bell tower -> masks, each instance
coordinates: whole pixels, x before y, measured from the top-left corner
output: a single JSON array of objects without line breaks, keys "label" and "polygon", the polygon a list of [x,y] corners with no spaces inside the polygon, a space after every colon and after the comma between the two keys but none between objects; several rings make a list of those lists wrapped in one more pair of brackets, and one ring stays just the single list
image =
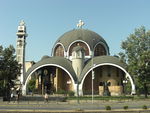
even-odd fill
[{"label": "bell tower", "polygon": [[26,39],[27,36],[25,23],[22,19],[21,22],[19,24],[16,35],[17,35],[17,41],[16,54],[16,58],[19,64],[21,64],[21,70],[20,73],[21,71],[19,79],[21,84],[23,84],[25,72],[25,53]]}]

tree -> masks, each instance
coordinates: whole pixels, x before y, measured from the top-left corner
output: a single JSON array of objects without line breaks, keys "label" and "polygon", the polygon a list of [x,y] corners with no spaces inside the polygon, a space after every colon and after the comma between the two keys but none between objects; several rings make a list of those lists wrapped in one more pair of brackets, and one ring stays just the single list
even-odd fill
[{"label": "tree", "polygon": [[28,84],[28,88],[29,92],[32,92],[33,93],[35,89],[36,81],[35,77],[34,79],[33,77],[29,82]]},{"label": "tree", "polygon": [[15,86],[14,85],[14,81],[20,73],[20,67],[21,67],[16,60],[15,51],[14,47],[11,45],[7,48],[3,49],[2,45],[1,47],[0,45],[0,86],[1,84],[0,89],[1,94],[3,92],[7,93],[5,94],[7,95],[4,95],[8,97],[10,92],[9,92],[11,87]]},{"label": "tree", "polygon": [[119,53],[120,58],[121,56],[122,61],[126,63],[127,65],[128,72],[132,75],[136,84],[137,88],[137,90],[142,91],[143,89],[146,98],[147,98],[148,90],[148,86],[146,85],[150,84],[150,31],[146,31],[145,26],[144,28],[143,26],[138,29],[135,29],[135,32],[127,37],[127,40],[123,41],[121,46],[124,51],[124,52]]}]

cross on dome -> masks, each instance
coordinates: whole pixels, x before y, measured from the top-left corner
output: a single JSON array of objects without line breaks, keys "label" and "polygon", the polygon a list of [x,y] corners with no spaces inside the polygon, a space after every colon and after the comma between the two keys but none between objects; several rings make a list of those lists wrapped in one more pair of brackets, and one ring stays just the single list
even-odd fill
[{"label": "cross on dome", "polygon": [[82,27],[85,23],[81,20],[79,20],[79,23],[77,25],[78,28],[82,28]]},{"label": "cross on dome", "polygon": [[24,20],[21,20],[19,24],[21,26],[25,26],[25,24]]}]

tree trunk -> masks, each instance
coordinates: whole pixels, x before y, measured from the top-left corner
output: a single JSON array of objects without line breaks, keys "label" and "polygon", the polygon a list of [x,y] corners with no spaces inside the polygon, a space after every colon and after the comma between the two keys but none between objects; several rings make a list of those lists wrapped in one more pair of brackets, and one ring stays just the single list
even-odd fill
[{"label": "tree trunk", "polygon": [[147,93],[148,95],[148,89],[146,83],[144,83],[144,90],[145,98],[148,98]]}]

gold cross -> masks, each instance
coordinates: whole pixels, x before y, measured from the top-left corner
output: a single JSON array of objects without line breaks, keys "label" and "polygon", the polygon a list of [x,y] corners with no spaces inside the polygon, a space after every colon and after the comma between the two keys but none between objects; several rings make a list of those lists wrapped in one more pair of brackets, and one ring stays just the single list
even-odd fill
[{"label": "gold cross", "polygon": [[84,24],[85,23],[81,20],[79,20],[79,23],[77,25],[78,28],[82,28],[82,27]]}]

